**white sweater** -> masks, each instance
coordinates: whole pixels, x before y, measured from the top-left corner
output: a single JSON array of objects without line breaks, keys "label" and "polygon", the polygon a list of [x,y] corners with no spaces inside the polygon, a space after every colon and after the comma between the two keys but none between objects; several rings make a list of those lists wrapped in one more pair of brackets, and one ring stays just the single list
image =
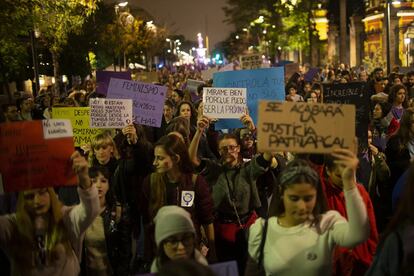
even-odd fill
[{"label": "white sweater", "polygon": [[[332,255],[336,244],[345,247],[354,247],[368,238],[369,232],[369,223],[366,210],[362,199],[357,188],[345,192],[346,207],[349,218],[348,222],[336,211],[329,211],[321,216],[320,222],[316,225],[310,227],[310,221],[304,223],[293,227],[286,228],[279,225],[276,217],[271,217],[268,222],[268,230],[264,250],[263,264],[267,275],[298,275],[302,276],[321,275],[331,275]],[[252,258],[257,261],[259,256],[259,248],[261,240],[264,223],[264,219],[259,219],[250,227],[249,242],[249,253]]]}]

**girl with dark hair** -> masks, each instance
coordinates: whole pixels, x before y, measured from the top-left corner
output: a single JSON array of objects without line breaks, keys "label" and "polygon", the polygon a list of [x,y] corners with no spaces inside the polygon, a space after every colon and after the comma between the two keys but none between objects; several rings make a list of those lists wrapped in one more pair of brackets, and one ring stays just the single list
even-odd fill
[{"label": "girl with dark hair", "polygon": [[414,165],[411,165],[408,174],[403,193],[396,211],[387,228],[382,236],[372,265],[366,275],[367,276],[404,275],[402,276],[414,275],[414,211]]},{"label": "girl with dark hair", "polygon": [[388,98],[388,102],[393,105],[392,106],[391,110],[389,113],[386,118],[389,123],[391,123],[392,119],[394,119],[398,122],[400,121],[404,112],[404,109],[408,107],[408,95],[407,90],[405,86],[401,84],[396,84],[398,85],[395,85],[390,88],[390,92]]},{"label": "girl with dark hair", "polygon": [[397,129],[394,125],[390,125],[388,121],[385,119],[386,115],[390,112],[391,108],[391,104],[387,102],[380,102],[376,103],[372,112],[372,119],[371,124],[373,145],[379,148],[381,152],[384,152],[389,135],[393,134]]},{"label": "girl with dark hair", "polygon": [[183,209],[177,206],[172,205],[161,207],[154,218],[155,226],[155,239],[158,253],[151,267],[151,272],[154,273],[159,271],[164,266],[176,260],[185,260],[192,259],[201,264],[206,266],[208,265],[207,261],[197,248],[196,237],[196,230],[192,221],[190,214]]},{"label": "girl with dark hair", "polygon": [[191,102],[187,101],[182,101],[177,105],[176,112],[176,117],[181,116],[188,119],[190,121],[190,125],[193,130],[192,133],[196,132],[195,131],[195,127],[197,120],[197,114],[196,110]]},{"label": "girl with dark hair", "polygon": [[[354,153],[345,149],[335,149],[332,154],[336,159],[336,163],[344,167],[342,175],[344,182],[343,188],[347,204],[348,221],[335,210],[327,211],[326,205],[319,176],[306,162],[298,160],[291,161],[279,176],[279,185],[273,196],[267,223],[262,219],[258,219],[250,228],[249,239],[249,255],[257,263],[262,250],[262,262],[266,275],[331,275],[333,253],[336,245],[352,247],[364,241],[368,235],[369,226],[365,207],[355,183],[355,175],[358,164],[358,159]],[[264,231],[267,231],[263,247],[260,248]]]},{"label": "girl with dark hair", "polygon": [[411,161],[414,157],[414,108],[407,108],[404,112],[401,119],[399,128],[395,135],[391,136],[388,141],[385,152],[386,156],[387,163],[390,169],[391,173],[391,177],[390,182],[393,187],[399,178],[409,166]]},{"label": "girl with dark hair", "polygon": [[107,167],[93,167],[89,169],[89,174],[92,183],[98,191],[98,195],[100,204],[100,214],[86,231],[84,246],[84,275],[129,275],[129,264],[131,257],[131,236],[123,216],[119,216],[116,211],[116,204],[114,196],[110,188],[110,180],[111,176]]},{"label": "girl with dark hair", "polygon": [[180,206],[190,213],[197,232],[197,241],[201,239],[200,228],[202,225],[208,241],[204,241],[210,249],[210,254],[215,255],[214,248],[213,203],[209,188],[203,177],[195,174],[189,156],[187,147],[179,136],[175,135],[168,135],[163,137],[155,144],[154,151],[154,165],[156,172],[147,177],[144,181],[144,185],[141,202],[143,217],[143,221],[146,226],[146,233],[145,237],[146,244],[145,249],[147,257],[151,257],[153,246],[153,237],[151,229],[153,226],[151,222],[160,208],[166,205],[176,205]]}]

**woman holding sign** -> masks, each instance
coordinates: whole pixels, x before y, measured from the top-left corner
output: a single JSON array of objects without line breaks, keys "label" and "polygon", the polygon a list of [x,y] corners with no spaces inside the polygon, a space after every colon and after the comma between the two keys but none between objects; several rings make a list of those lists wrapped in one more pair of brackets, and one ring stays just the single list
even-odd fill
[{"label": "woman holding sign", "polygon": [[270,208],[269,220],[259,219],[250,227],[249,242],[249,255],[256,263],[251,262],[245,275],[252,275],[250,269],[258,269],[257,263],[263,265],[266,275],[331,275],[333,253],[336,245],[352,247],[362,242],[368,237],[369,225],[365,206],[356,186],[355,175],[358,164],[358,158],[353,152],[343,149],[337,149],[331,154],[336,158],[335,162],[343,167],[342,176],[348,217],[348,221],[336,211],[327,211],[327,209],[319,176],[305,161],[297,160],[292,161],[280,175],[279,180],[280,185],[273,196],[273,201]]},{"label": "woman holding sign", "polygon": [[209,188],[203,177],[193,174],[193,170],[186,146],[181,137],[174,135],[163,136],[155,145],[154,152],[155,157],[153,165],[154,165],[156,172],[147,177],[144,183],[144,187],[141,202],[144,224],[146,225],[145,248],[147,259],[151,259],[155,243],[153,241],[153,226],[152,221],[160,208],[166,205],[177,205],[189,212],[197,231],[197,237],[199,241],[201,237],[200,228],[201,224],[207,237],[207,241],[203,241],[210,249],[210,255],[214,258],[214,249],[213,204]]},{"label": "woman holding sign", "polygon": [[74,170],[78,176],[79,186],[78,191],[81,201],[79,205],[70,207],[64,206],[58,199],[53,188],[41,188],[20,192],[18,197],[17,210],[15,214],[0,217],[0,247],[10,258],[12,275],[79,275],[80,269],[79,261],[81,253],[83,234],[99,213],[99,204],[98,193],[95,187],[91,187],[91,183],[88,174],[88,163],[77,151],[71,157]]}]

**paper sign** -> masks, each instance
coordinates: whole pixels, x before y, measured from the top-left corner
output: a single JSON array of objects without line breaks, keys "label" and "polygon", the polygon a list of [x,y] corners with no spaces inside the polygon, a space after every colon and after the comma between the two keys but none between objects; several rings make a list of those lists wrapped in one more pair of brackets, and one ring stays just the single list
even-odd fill
[{"label": "paper sign", "polygon": [[73,137],[75,146],[78,147],[82,146],[86,144],[90,144],[93,137],[97,135],[101,131],[98,129],[90,129],[90,107],[75,107],[55,108],[55,106],[52,110],[52,118],[57,119],[68,119],[71,121],[73,132]]},{"label": "paper sign", "polygon": [[231,118],[238,119],[246,113],[247,102],[246,95],[247,91],[246,88],[203,88],[203,114],[210,118]]},{"label": "paper sign", "polygon": [[204,85],[205,83],[202,81],[190,79],[187,80],[187,84],[186,88],[191,92],[197,93],[197,90],[200,85]]},{"label": "paper sign", "polygon": [[71,124],[70,120],[60,119],[51,119],[49,120],[43,120],[43,130],[44,138],[46,139],[63,138],[68,137],[72,138],[73,137],[73,133]]},{"label": "paper sign", "polygon": [[133,119],[135,123],[155,127],[160,127],[162,119],[164,102],[167,92],[167,87],[145,83],[112,78],[109,85],[107,97],[117,99],[132,99],[133,103]]},{"label": "paper sign", "polygon": [[314,104],[299,102],[289,102],[261,101],[259,104],[259,120],[257,128],[258,147],[259,151],[283,151],[303,153],[327,153],[331,152],[333,148],[352,148],[353,143],[355,136],[355,107],[351,105],[327,104]]},{"label": "paper sign", "polygon": [[132,115],[132,99],[109,99],[95,98],[90,100],[89,104],[90,108],[90,128],[123,128],[132,123],[133,120]]},{"label": "paper sign", "polygon": [[240,65],[242,70],[246,70],[257,69],[261,68],[263,62],[262,55],[258,54],[250,54],[252,55],[248,55],[240,56]]},{"label": "paper sign", "polygon": [[102,71],[97,71],[96,74],[96,79],[97,85],[96,92],[103,95],[107,95],[107,92],[109,84],[111,78],[116,78],[120,79],[131,80],[131,76],[130,72],[122,72]]},{"label": "paper sign", "polygon": [[[73,141],[72,137],[45,139],[43,126],[45,121],[37,120],[33,121],[25,121],[2,124],[0,126],[0,171],[6,193],[43,187],[66,186],[77,184],[76,178],[73,172],[70,157],[74,150]],[[49,120],[50,126],[46,126],[49,130],[54,129],[64,129],[64,126],[55,126],[55,122],[59,122],[61,120]]]},{"label": "paper sign", "polygon": [[360,149],[366,149],[368,146],[368,130],[370,111],[370,95],[366,91],[367,83],[361,82],[350,82],[352,83],[338,84],[323,84],[323,103],[353,104],[356,108],[356,125],[353,127],[356,128],[356,135],[358,138]]},{"label": "paper sign", "polygon": [[[259,99],[275,100],[279,100],[281,101],[285,99],[284,76],[284,67],[278,67],[276,68],[271,68],[251,70],[245,70],[221,72],[215,73],[213,77],[213,81],[214,87],[245,88],[247,88],[247,103],[249,114],[255,123],[257,123],[257,108]],[[215,125],[215,129],[231,129],[243,127],[239,120],[231,119],[220,119]]]},{"label": "paper sign", "polygon": [[201,75],[203,80],[206,81],[213,79],[213,74],[219,70],[215,67],[205,70],[201,71]]}]

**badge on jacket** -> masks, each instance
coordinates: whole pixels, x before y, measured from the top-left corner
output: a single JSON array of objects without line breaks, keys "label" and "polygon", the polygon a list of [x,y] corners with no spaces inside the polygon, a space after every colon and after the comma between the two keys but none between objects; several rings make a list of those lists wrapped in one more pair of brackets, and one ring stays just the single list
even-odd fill
[{"label": "badge on jacket", "polygon": [[181,207],[189,207],[193,206],[195,196],[195,192],[193,191],[182,191],[181,198]]}]

